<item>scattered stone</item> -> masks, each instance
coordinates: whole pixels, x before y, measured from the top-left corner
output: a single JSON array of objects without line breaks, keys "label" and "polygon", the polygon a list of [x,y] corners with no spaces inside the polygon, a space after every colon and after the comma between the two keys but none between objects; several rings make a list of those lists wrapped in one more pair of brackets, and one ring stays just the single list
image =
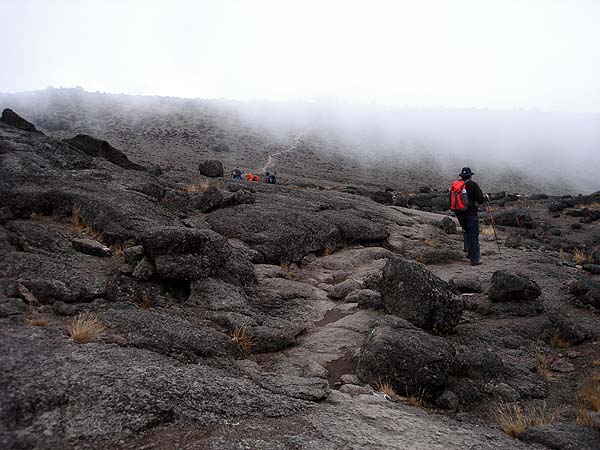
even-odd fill
[{"label": "scattered stone", "polygon": [[448,217],[445,217],[435,224],[447,234],[456,234],[457,230],[456,224],[452,219]]},{"label": "scattered stone", "polygon": [[318,378],[327,379],[329,373],[327,369],[314,361],[310,361],[304,368],[303,372],[303,376],[307,378]]},{"label": "scattered stone", "polygon": [[339,392],[346,393],[352,396],[365,395],[369,395],[373,393],[373,389],[368,385],[363,386],[352,384],[344,384],[340,387]]},{"label": "scattered stone", "polygon": [[512,233],[507,236],[507,237],[505,241],[505,245],[510,248],[517,248],[520,246],[522,241],[521,236],[517,233]]},{"label": "scattered stone", "polygon": [[450,288],[460,293],[482,293],[482,288],[480,280],[476,277],[458,277],[450,279],[449,284]]},{"label": "scattered stone", "polygon": [[359,378],[354,374],[345,374],[340,377],[340,380],[341,384],[353,384],[358,385],[360,382]]},{"label": "scattered stone", "polygon": [[84,238],[76,238],[71,241],[71,243],[74,249],[83,253],[95,256],[104,257],[109,257],[113,255],[112,250],[103,244],[99,242],[92,239]]},{"label": "scattered stone", "polygon": [[586,278],[578,280],[572,280],[568,282],[569,293],[575,296],[578,300],[587,305],[589,305],[600,310],[600,282]]},{"label": "scattered stone", "polygon": [[149,280],[156,272],[155,268],[151,262],[147,257],[143,257],[139,263],[136,266],[132,274],[136,278],[142,280]]},{"label": "scattered stone", "polygon": [[222,163],[218,160],[210,159],[212,160],[205,160],[199,164],[199,168],[200,174],[211,178],[222,177],[224,176],[224,172]]},{"label": "scattered stone", "polygon": [[65,140],[71,145],[82,151],[89,156],[94,157],[101,157],[124,169],[140,171],[147,171],[148,169],[129,160],[125,153],[111,146],[108,142],[88,135],[80,134],[71,139]]},{"label": "scattered stone", "polygon": [[583,225],[580,223],[573,223],[569,226],[574,230],[579,230],[583,228]]},{"label": "scattered stone", "polygon": [[553,227],[555,228],[550,228],[548,231],[551,235],[556,236],[561,236],[562,234],[562,233],[561,229],[557,228]]},{"label": "scattered stone", "polygon": [[600,433],[591,429],[591,428],[579,425],[574,422],[567,423],[563,422],[541,425],[535,425],[526,429],[518,438],[524,442],[537,444],[541,444],[551,449],[570,450],[597,450],[600,446]]},{"label": "scattered stone", "polygon": [[600,274],[600,264],[583,264],[582,266],[583,270],[584,270],[593,274],[597,274],[596,275]]},{"label": "scattered stone", "polygon": [[135,246],[129,247],[124,250],[123,253],[124,258],[127,263],[134,267],[141,261],[144,256],[144,249],[140,244]]},{"label": "scattered stone", "polygon": [[[529,213],[524,210],[514,209],[516,210],[508,210],[495,213],[494,220],[496,225],[521,228],[534,229],[536,224]],[[483,223],[490,224],[490,219],[486,217]]]},{"label": "scattered stone", "polygon": [[563,359],[558,359],[551,363],[550,369],[555,372],[564,373],[569,373],[574,371],[575,369],[573,365],[569,362]]},{"label": "scattered stone", "polygon": [[382,297],[380,293],[374,290],[370,289],[362,289],[357,291],[357,299],[358,307],[362,309],[373,309],[377,310],[379,309],[383,309],[383,302]]},{"label": "scattered stone", "polygon": [[22,300],[18,298],[14,298],[6,297],[0,295],[0,317],[6,317],[16,315],[24,314],[29,310],[29,306]]},{"label": "scattered stone", "polygon": [[535,299],[541,295],[541,290],[539,286],[536,282],[531,280],[523,274],[513,273],[504,270],[500,270],[493,273],[491,283],[491,287],[489,293],[489,298],[493,301],[501,302],[514,301],[530,301]]},{"label": "scattered stone", "polygon": [[377,290],[382,294],[383,301],[386,312],[402,317],[417,326],[427,330],[450,331],[458,324],[464,308],[463,300],[454,295],[447,283],[432,273],[421,264],[398,257],[391,257],[383,268],[381,281]]},{"label": "scattered stone", "polygon": [[451,410],[453,411],[458,409],[459,405],[459,400],[457,396],[453,391],[446,389],[435,401],[436,406],[443,409],[447,410]]},{"label": "scattered stone", "polygon": [[335,300],[339,300],[345,297],[353,291],[357,290],[361,287],[361,283],[355,280],[351,279],[347,279],[333,286],[328,292],[328,297],[329,297]]}]

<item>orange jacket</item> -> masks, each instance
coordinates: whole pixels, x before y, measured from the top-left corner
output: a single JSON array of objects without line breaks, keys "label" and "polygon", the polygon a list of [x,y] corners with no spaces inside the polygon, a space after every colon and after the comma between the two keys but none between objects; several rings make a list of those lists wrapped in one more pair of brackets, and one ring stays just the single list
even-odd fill
[{"label": "orange jacket", "polygon": [[253,181],[253,174],[249,172],[248,172],[247,176],[247,180],[249,181]]}]

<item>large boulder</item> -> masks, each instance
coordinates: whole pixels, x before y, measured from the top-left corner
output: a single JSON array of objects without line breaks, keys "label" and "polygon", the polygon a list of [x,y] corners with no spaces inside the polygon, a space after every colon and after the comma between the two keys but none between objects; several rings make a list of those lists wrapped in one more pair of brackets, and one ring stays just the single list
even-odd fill
[{"label": "large boulder", "polygon": [[143,171],[147,170],[143,166],[133,163],[123,152],[113,147],[106,141],[98,139],[88,135],[81,134],[67,140],[67,142],[92,157],[101,157],[106,159],[114,164],[126,169]]},{"label": "large boulder", "polygon": [[370,332],[362,347],[357,368],[357,375],[361,380],[374,386],[382,382],[389,382],[398,393],[413,393],[424,392],[428,395],[439,394],[445,388],[448,378],[448,372],[455,358],[455,351],[452,345],[443,338],[431,335],[415,327],[405,320],[392,316],[388,316]]},{"label": "large boulder", "polygon": [[495,271],[491,280],[491,287],[489,293],[490,300],[497,302],[522,301],[530,301],[534,300],[540,296],[541,290],[538,284],[523,274],[513,273],[503,270]]},{"label": "large boulder", "polygon": [[5,123],[5,124],[22,130],[39,134],[43,134],[41,131],[37,130],[35,126],[20,116],[12,110],[8,108],[4,109],[0,118],[0,122]]},{"label": "large boulder", "polygon": [[212,160],[205,160],[199,164],[199,170],[202,175],[213,178],[220,177],[224,177],[224,171],[222,163],[218,160],[210,159]]},{"label": "large boulder", "polygon": [[590,305],[600,310],[600,282],[589,279],[582,279],[580,280],[573,280],[568,284],[569,292],[581,301],[582,303]]},{"label": "large boulder", "polygon": [[[536,223],[533,219],[530,214],[523,210],[515,209],[513,210],[502,211],[494,213],[494,220],[496,225],[512,227],[524,228],[531,229],[536,227]],[[489,224],[490,222],[489,216],[484,219],[484,223]]]},{"label": "large boulder", "polygon": [[403,318],[417,326],[426,330],[443,332],[452,330],[458,323],[462,314],[464,306],[463,300],[454,295],[447,283],[432,273],[421,264],[398,257],[392,257],[385,265],[382,272],[382,277],[377,290],[382,294],[384,307],[387,312]]},{"label": "large boulder", "polygon": [[144,252],[154,260],[158,275],[162,277],[183,280],[198,280],[212,276],[218,273],[222,276],[227,275],[231,276],[241,282],[247,282],[254,283],[256,280],[251,263],[244,258],[240,252],[234,250],[224,237],[213,231],[205,229],[194,229],[175,226],[171,227],[159,227],[151,229],[139,237],[144,248]]}]

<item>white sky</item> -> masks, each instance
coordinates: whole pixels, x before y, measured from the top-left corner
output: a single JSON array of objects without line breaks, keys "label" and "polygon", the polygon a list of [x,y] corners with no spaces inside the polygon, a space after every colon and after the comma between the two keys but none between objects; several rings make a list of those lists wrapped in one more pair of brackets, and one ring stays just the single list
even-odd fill
[{"label": "white sky", "polygon": [[0,0],[0,91],[9,92],[63,86],[118,93],[167,95],[187,97],[286,100],[332,99],[389,105],[535,109],[600,113],[600,0],[471,0],[353,1],[169,0]]}]

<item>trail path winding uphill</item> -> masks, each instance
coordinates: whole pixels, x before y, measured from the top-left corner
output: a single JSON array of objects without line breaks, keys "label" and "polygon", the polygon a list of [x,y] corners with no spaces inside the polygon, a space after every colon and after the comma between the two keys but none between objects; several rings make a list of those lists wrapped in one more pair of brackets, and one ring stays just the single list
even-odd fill
[{"label": "trail path winding uphill", "polygon": [[265,166],[260,169],[258,173],[263,173],[267,171],[273,164],[273,157],[278,156],[278,155],[295,151],[301,139],[301,136],[296,136],[288,145],[286,149],[280,151],[269,155]]}]

